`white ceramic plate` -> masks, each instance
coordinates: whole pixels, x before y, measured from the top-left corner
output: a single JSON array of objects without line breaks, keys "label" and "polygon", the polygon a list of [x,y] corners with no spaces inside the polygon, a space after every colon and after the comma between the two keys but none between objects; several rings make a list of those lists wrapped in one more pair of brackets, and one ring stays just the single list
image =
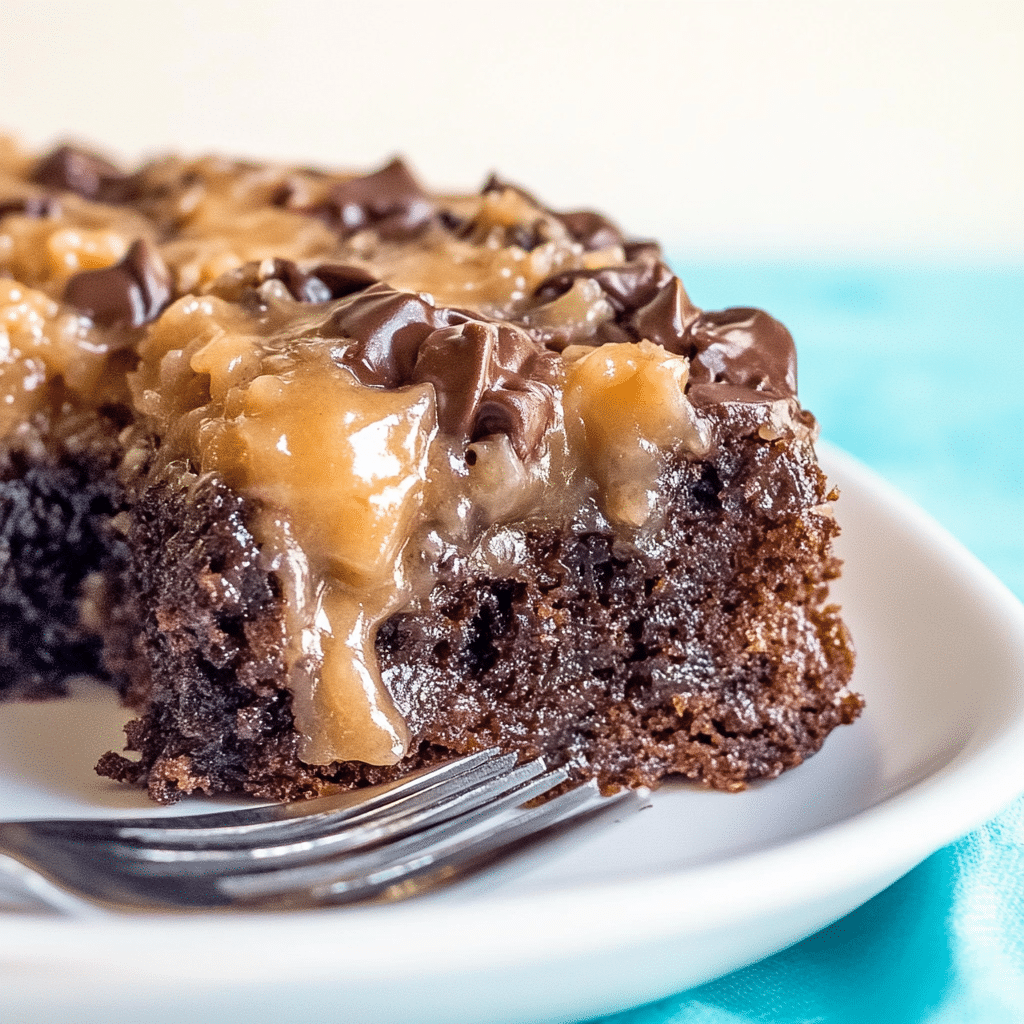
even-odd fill
[{"label": "white ceramic plate", "polygon": [[[438,1024],[569,1021],[632,1006],[701,982],[785,947],[853,909],[938,848],[988,819],[1024,787],[1024,608],[942,529],[875,476],[835,450],[824,449],[824,464],[842,490],[844,578],[837,590],[860,652],[854,684],[869,700],[861,721],[835,732],[818,756],[776,781],[734,796],[677,786],[657,792],[652,806],[596,833],[571,837],[456,889],[399,906],[288,915],[65,919],[14,908],[0,914],[0,1018],[21,1024],[91,1024],[118,1019],[173,1024],[183,1021]],[[5,706],[0,713],[0,816],[107,813],[116,806],[146,809],[138,795],[107,785],[90,774],[99,732],[116,745],[120,712],[95,692],[61,704]]]}]

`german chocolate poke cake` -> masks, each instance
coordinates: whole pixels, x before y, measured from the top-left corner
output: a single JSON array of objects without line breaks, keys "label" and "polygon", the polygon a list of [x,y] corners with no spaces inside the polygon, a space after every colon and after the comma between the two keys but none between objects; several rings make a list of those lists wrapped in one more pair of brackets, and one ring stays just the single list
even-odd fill
[{"label": "german chocolate poke cake", "polygon": [[695,307],[654,242],[632,240],[595,212],[553,212],[523,189],[493,177],[474,195],[427,192],[399,160],[365,176],[219,159],[159,158],[130,171],[79,147],[63,146],[39,158],[0,142],[0,698],[58,697],[72,676],[94,675],[117,687],[137,717],[127,726],[127,755],[97,749],[99,774],[142,786],[163,802],[200,790],[289,800],[390,779],[427,764],[493,745],[562,766],[609,789],[680,776],[729,791],[797,765],[862,707],[849,688],[854,656],[827,584],[836,577],[834,494],[814,458],[815,419],[797,403],[794,344],[782,324],[752,308],[707,312]]}]

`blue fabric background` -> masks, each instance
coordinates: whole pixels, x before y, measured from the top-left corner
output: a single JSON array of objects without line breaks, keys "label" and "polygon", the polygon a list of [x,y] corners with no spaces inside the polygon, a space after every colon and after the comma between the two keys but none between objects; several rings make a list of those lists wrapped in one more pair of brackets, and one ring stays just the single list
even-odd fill
[{"label": "blue fabric background", "polygon": [[[695,303],[706,308],[759,305],[786,323],[798,341],[801,398],[823,423],[823,436],[868,463],[929,511],[998,575],[1021,598],[1024,591],[1024,268],[792,265],[706,265],[688,258],[674,261]],[[703,986],[650,1005],[601,1019],[606,1024],[953,1024],[1017,1024],[1024,1021],[1024,797],[987,826],[939,852],[869,903],[820,933],[764,961]]]}]

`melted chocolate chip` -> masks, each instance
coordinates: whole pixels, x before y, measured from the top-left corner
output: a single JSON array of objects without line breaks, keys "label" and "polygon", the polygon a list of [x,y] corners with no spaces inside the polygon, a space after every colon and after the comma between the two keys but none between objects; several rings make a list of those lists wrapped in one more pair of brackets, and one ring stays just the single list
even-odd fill
[{"label": "melted chocolate chip", "polygon": [[574,240],[580,243],[587,252],[623,244],[623,236],[615,224],[597,212],[582,210],[556,214]]},{"label": "melted chocolate chip", "polygon": [[257,290],[269,280],[280,280],[295,300],[301,302],[306,277],[293,261],[281,259],[268,259],[261,261],[251,261],[219,276],[207,289],[210,294],[229,302],[241,303],[256,310],[264,305]]},{"label": "melted chocolate chip", "polygon": [[301,270],[295,262],[287,259],[276,258],[266,263],[257,264],[258,286],[269,280],[278,280],[284,284],[289,293],[296,301],[312,303],[327,301],[331,298],[330,292],[320,281]]},{"label": "melted chocolate chip", "polygon": [[410,237],[424,227],[434,214],[434,204],[401,160],[395,159],[376,172],[335,185],[330,191],[327,199],[304,212],[320,217],[337,230],[350,234],[366,228],[374,228],[384,239],[395,240]]},{"label": "melted chocolate chip", "polygon": [[594,336],[594,345],[615,344],[625,344],[634,343],[640,340],[631,329],[627,329],[612,319],[599,324]]},{"label": "melted chocolate chip", "polygon": [[377,279],[373,274],[363,268],[341,263],[323,263],[314,268],[310,273],[313,278],[321,282],[328,292],[331,299],[342,298],[363,290],[376,283]]},{"label": "melted chocolate chip", "polygon": [[506,245],[515,246],[527,252],[532,251],[545,240],[541,227],[543,222],[538,221],[530,225],[517,224],[509,226],[506,232]]},{"label": "melted chocolate chip", "polygon": [[268,281],[276,280],[281,282],[295,301],[314,304],[339,299],[364,289],[377,281],[376,277],[362,268],[345,264],[328,262],[304,271],[292,260],[276,258],[260,261],[253,261],[223,275],[211,286],[210,292],[227,301],[263,305],[257,290]]},{"label": "melted chocolate chip", "polygon": [[512,191],[519,195],[531,204],[541,209],[546,209],[533,194],[520,186],[501,178],[496,173],[491,173],[481,188],[480,194],[485,195],[492,192]]},{"label": "melted chocolate chip", "polygon": [[122,324],[138,327],[155,319],[171,300],[171,275],[156,249],[147,241],[143,239],[135,242],[129,249],[122,261],[108,268],[81,272],[70,278],[64,291],[64,301],[91,317],[96,324],[106,327]]},{"label": "melted chocolate chip", "polygon": [[317,331],[321,336],[353,339],[358,343],[346,352],[345,361],[362,382],[373,386],[398,387],[410,382],[420,345],[435,330],[450,323],[440,311],[415,294],[399,291],[381,282],[366,289],[340,305]]},{"label": "melted chocolate chip", "polygon": [[548,278],[538,286],[534,296],[541,302],[552,301],[568,291],[577,279],[594,279],[601,287],[608,301],[619,317],[631,313],[653,299],[659,290],[674,277],[664,262],[643,257],[619,266],[608,267],[597,270],[576,270],[559,273]]},{"label": "melted chocolate chip", "polygon": [[662,251],[659,244],[651,240],[635,240],[625,242],[623,246],[626,261],[630,263],[640,260],[659,261],[664,262]]},{"label": "melted chocolate chip", "polygon": [[467,442],[496,434],[506,434],[519,457],[525,460],[535,450],[554,417],[555,356],[538,345],[526,332],[508,323],[472,321],[434,331],[421,344],[411,380],[432,383],[437,397],[438,424],[442,432]]},{"label": "melted chocolate chip", "polygon": [[515,187],[501,179],[495,172],[491,172],[486,179],[480,189],[480,195],[485,195],[491,192],[499,192],[509,188]]},{"label": "melted chocolate chip", "polygon": [[456,237],[470,241],[476,244],[499,245],[504,248],[515,246],[527,252],[532,251],[550,238],[548,226],[542,218],[538,217],[531,223],[496,224],[479,217],[461,221],[457,227],[451,230]]},{"label": "melted chocolate chip", "polygon": [[763,311],[746,308],[734,308],[722,311],[701,313],[688,325],[685,342],[691,354],[690,380],[693,385],[724,384],[769,396],[787,398],[795,395],[797,386],[795,347],[790,333],[783,325]]},{"label": "melted chocolate chip", "polygon": [[[586,210],[558,213],[545,206],[531,193],[520,186],[509,182],[492,173],[481,188],[481,194],[511,190],[539,209],[551,215],[561,222],[571,237],[582,245],[587,252],[623,243],[624,239],[618,227],[611,221],[602,215],[595,212]],[[539,243],[535,241],[532,246],[521,245],[522,248],[529,249],[534,247]],[[513,240],[515,245],[521,243]]]},{"label": "melted chocolate chip", "polygon": [[649,302],[635,311],[629,319],[629,324],[638,339],[645,339],[655,343],[676,354],[691,355],[691,346],[686,329],[700,313],[690,301],[679,278],[673,277]]},{"label": "melted chocolate chip", "polygon": [[295,181],[291,178],[287,178],[276,187],[270,196],[269,201],[272,206],[288,209],[295,209],[300,205],[296,200],[298,189]]},{"label": "melted chocolate chip", "polygon": [[354,341],[339,357],[364,385],[389,388],[429,382],[435,389],[440,430],[464,443],[497,433],[506,434],[518,455],[525,460],[536,448],[554,417],[557,356],[532,339],[526,331],[511,323],[491,321],[464,310],[433,306],[420,297],[379,283],[339,302],[328,319],[316,329],[316,336]]},{"label": "melted chocolate chip", "polygon": [[447,209],[440,209],[437,214],[437,219],[441,226],[453,234],[460,236],[465,229],[467,222],[465,218],[461,217],[451,210]]},{"label": "melted chocolate chip", "polygon": [[34,219],[41,219],[60,216],[60,205],[56,198],[49,196],[31,196],[18,199],[0,202],[0,220],[7,216],[16,215]]},{"label": "melted chocolate chip", "polygon": [[31,174],[31,180],[50,189],[70,191],[86,199],[104,202],[120,202],[128,178],[118,167],[99,155],[74,146],[62,145],[38,161]]}]

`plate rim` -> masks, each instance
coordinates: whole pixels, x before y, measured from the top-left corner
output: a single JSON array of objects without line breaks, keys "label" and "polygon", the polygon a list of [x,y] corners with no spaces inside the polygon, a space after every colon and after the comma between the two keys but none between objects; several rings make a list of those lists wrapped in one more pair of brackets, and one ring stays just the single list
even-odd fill
[{"label": "plate rim", "polygon": [[[848,890],[882,877],[887,884],[937,850],[988,821],[1024,790],[1024,770],[1018,753],[1024,744],[1024,678],[1018,681],[1016,713],[980,741],[976,732],[950,761],[907,788],[851,816],[762,850],[740,853],[712,863],[666,870],[636,879],[619,878],[518,895],[483,895],[442,908],[419,901],[385,907],[345,908],[259,918],[273,923],[280,941],[300,943],[305,959],[301,967],[290,957],[287,978],[329,971],[338,984],[372,970],[377,938],[395,932],[437,934],[439,912],[451,928],[474,938],[459,949],[469,957],[462,966],[491,963],[499,946],[504,967],[539,962],[564,948],[570,932],[573,950],[604,951],[670,936],[699,935],[706,931],[698,894],[715,892],[714,925],[730,927],[750,917],[751,879],[773,877],[776,886],[758,891],[757,913],[772,914],[835,894],[837,876]],[[216,976],[221,983],[244,980],[266,970],[265,962],[248,958],[252,917],[231,915],[125,917],[97,912],[95,916],[71,920],[0,914],[0,979],[40,957],[52,965],[56,956],[99,970],[112,959],[111,942],[127,951],[144,941],[158,951],[172,946],[178,954],[183,931],[197,944],[183,956],[190,979],[213,948],[223,954],[226,939],[240,944],[227,959],[218,958]],[[986,619],[998,620],[1024,651],[1024,607],[1006,586],[939,523],[876,472],[830,443],[817,443],[823,469],[858,488],[874,505],[906,524],[936,558],[958,569],[967,589],[984,598]],[[509,946],[507,933],[497,937],[493,925],[512,911],[532,917],[531,938],[556,933],[558,942],[536,941]],[[452,955],[443,942],[431,954],[389,958],[390,978],[438,969],[438,960]],[[118,983],[152,986],[160,979],[143,969],[129,982],[119,974]],[[830,871],[805,875],[796,868],[810,862],[828,862]],[[909,807],[917,810],[920,828],[897,828]],[[885,838],[886,842],[850,842],[850,834]],[[600,914],[586,912],[599,904]]]}]

